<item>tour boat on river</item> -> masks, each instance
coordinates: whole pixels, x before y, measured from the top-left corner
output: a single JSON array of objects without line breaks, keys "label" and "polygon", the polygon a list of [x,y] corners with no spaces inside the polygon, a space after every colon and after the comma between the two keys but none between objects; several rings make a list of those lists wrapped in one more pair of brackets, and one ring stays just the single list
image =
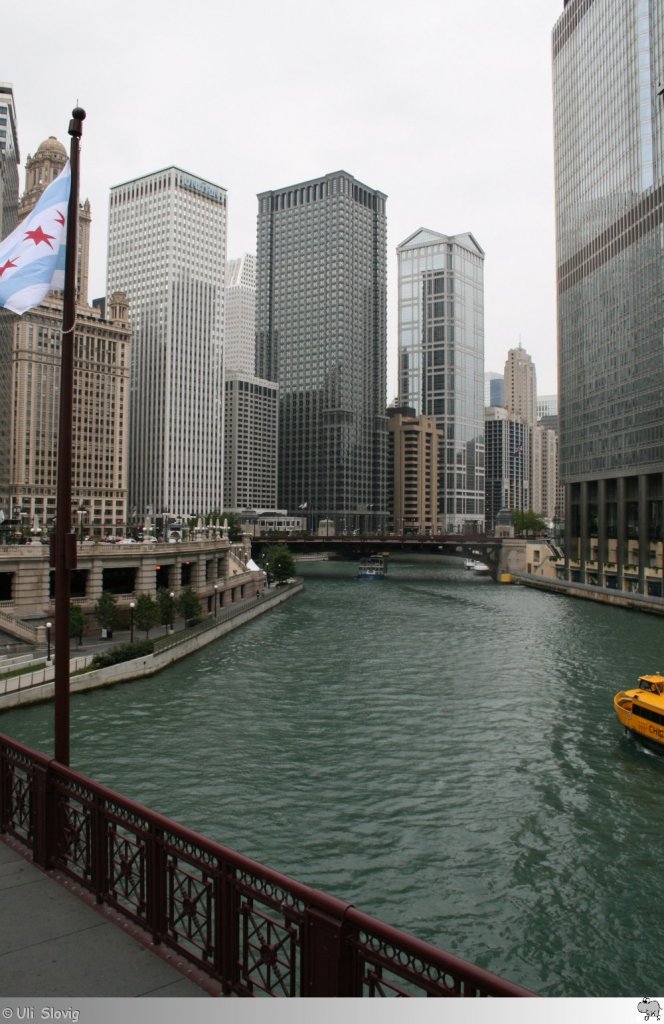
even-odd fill
[{"label": "tour boat on river", "polygon": [[614,698],[614,707],[619,721],[625,728],[647,746],[660,753],[664,753],[664,674],[640,675],[637,688],[619,692]]},{"label": "tour boat on river", "polygon": [[384,558],[379,555],[375,555],[368,558],[362,559],[359,564],[356,578],[361,579],[380,579],[386,576],[387,570]]}]

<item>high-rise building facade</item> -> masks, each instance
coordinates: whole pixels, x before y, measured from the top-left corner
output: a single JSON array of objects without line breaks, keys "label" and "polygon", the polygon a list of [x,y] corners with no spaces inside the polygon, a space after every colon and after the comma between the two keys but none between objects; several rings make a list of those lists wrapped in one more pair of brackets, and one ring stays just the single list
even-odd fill
[{"label": "high-rise building facade", "polygon": [[471,233],[449,236],[425,229],[420,229],[398,246],[399,310],[398,315],[399,365],[399,404],[413,408],[417,415],[433,416],[443,435],[440,447],[438,512],[440,525],[445,532],[480,531],[484,529],[484,300],[483,273],[484,253]]},{"label": "high-rise building facade", "polygon": [[[52,136],[42,142],[34,156],[28,155],[25,166],[25,188],[19,202],[19,220],[25,219],[31,212],[45,189],[62,171],[68,159],[68,154],[63,144]],[[87,306],[89,296],[88,291],[91,212],[89,199],[79,205],[77,232],[78,246],[76,276],[76,300]]]},{"label": "high-rise building facade", "polygon": [[526,509],[541,514],[541,436],[536,434],[537,409],[536,404],[536,371],[531,356],[520,346],[508,351],[504,372],[504,406],[514,416],[527,425],[527,439],[523,450],[525,458],[524,469],[527,479],[526,493],[528,502]]},{"label": "high-rise building facade", "polygon": [[529,425],[534,426],[537,418],[537,402],[536,371],[531,356],[520,345],[516,348],[509,350],[504,370],[504,405],[508,410],[524,419]]},{"label": "high-rise building facade", "polygon": [[[89,246],[90,205],[86,199],[79,210],[84,226],[79,239],[76,320],[73,346],[72,494],[74,527],[94,536],[121,531],[126,524],[126,505],[129,374],[131,340],[126,295],[113,294],[107,319],[87,304],[87,274]],[[8,312],[9,344],[0,351],[1,375],[10,382],[0,401],[0,430],[5,439],[0,474],[0,492],[4,517],[16,527],[45,530],[51,527],[56,513],[58,435],[63,295],[50,292],[42,304],[19,317]],[[53,136],[42,143],[35,154],[26,160],[26,187],[19,204],[19,219],[29,214],[45,188],[61,171],[67,158],[64,146]]]},{"label": "high-rise building facade", "polygon": [[392,531],[401,534],[429,534],[438,532],[438,470],[441,433],[433,416],[415,416],[412,409],[393,407],[388,410],[388,427],[390,438],[388,465],[393,494],[392,505]]},{"label": "high-rise building facade", "polygon": [[504,376],[495,372],[489,371],[484,374],[484,402],[485,406],[493,406],[500,407],[504,405]]},{"label": "high-rise building facade", "polygon": [[310,181],[259,194],[257,270],[257,374],[280,385],[278,505],[292,512],[305,509],[314,529],[320,519],[331,519],[337,531],[383,528],[387,517],[386,455],[387,451],[386,382],[386,196],[368,187],[343,170]]},{"label": "high-rise building facade", "polygon": [[[73,355],[73,405],[71,479],[74,527],[91,536],[122,533],[126,524],[126,462],[131,335],[126,297],[119,293],[112,295],[108,319],[102,319],[97,309],[77,303]],[[15,319],[11,353],[11,399],[8,411],[8,483],[3,489],[3,513],[18,527],[51,530],[56,513],[59,405],[62,323],[63,312],[62,299],[49,294],[42,304]]]},{"label": "high-rise building facade", "polygon": [[[560,474],[566,490],[566,555],[578,563],[577,578],[583,579],[587,563],[593,562],[593,576],[602,584],[622,589],[628,584],[624,568],[636,565],[636,579],[628,580],[642,592],[661,592],[664,455],[664,362],[662,358],[664,291],[662,284],[662,226],[664,219],[664,110],[661,88],[664,41],[664,4],[659,0],[568,0],[552,34],[553,61],[559,348]],[[659,579],[651,578],[650,565],[653,560],[659,565]]]},{"label": "high-rise building facade", "polygon": [[513,513],[524,512],[531,508],[530,485],[528,470],[532,432],[523,418],[503,407],[491,407],[485,408],[485,441],[486,445],[485,460],[486,486],[486,531],[491,534],[495,533],[497,516],[502,511]]},{"label": "high-rise building facade", "polygon": [[538,470],[532,481],[532,507],[535,512],[543,517],[546,523],[550,524],[561,518],[563,511],[563,502],[558,480],[558,442],[557,431],[539,422],[532,430],[533,464]]},{"label": "high-rise building facade", "polygon": [[[18,224],[19,181],[18,167],[20,159],[13,89],[9,83],[0,83],[0,239],[4,239]],[[0,309],[0,490],[8,487],[9,473],[8,449],[9,445],[9,424],[8,411],[11,400],[12,343],[15,315],[5,309]]]},{"label": "high-rise building facade", "polygon": [[107,294],[121,289],[128,295],[132,334],[129,500],[132,511],[141,522],[148,509],[160,516],[164,511],[179,518],[223,509],[223,340],[227,220],[226,190],[177,167],[170,167],[114,187],[110,195]]},{"label": "high-rise building facade", "polygon": [[18,221],[19,181],[18,167],[20,159],[13,89],[9,83],[0,83],[0,239],[4,239],[16,226]]},{"label": "high-rise building facade", "polygon": [[224,487],[225,508],[232,511],[277,509],[278,397],[278,384],[251,375],[229,370],[225,375]]},{"label": "high-rise building facade", "polygon": [[537,421],[545,417],[549,418],[553,417],[558,418],[558,394],[552,395],[538,395],[536,400],[537,416]]},{"label": "high-rise building facade", "polygon": [[251,253],[227,262],[226,285],[224,352],[224,365],[226,372],[238,372],[248,375],[255,375],[255,356],[256,352],[255,327],[256,283],[255,258]]}]

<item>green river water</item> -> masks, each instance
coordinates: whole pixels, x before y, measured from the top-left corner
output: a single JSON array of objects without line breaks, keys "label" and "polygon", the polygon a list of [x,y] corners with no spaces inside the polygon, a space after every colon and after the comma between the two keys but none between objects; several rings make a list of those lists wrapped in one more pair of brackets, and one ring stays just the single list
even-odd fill
[{"label": "green river water", "polygon": [[[664,758],[648,753],[623,734],[613,712],[612,696],[645,672],[664,668],[663,622],[651,616],[517,587],[501,586],[465,571],[459,559],[392,560],[386,581],[358,581],[351,563],[300,563],[304,593],[154,678],[76,696],[71,705],[72,767],[214,839],[545,996],[639,996],[664,992],[660,953],[664,945],[657,873],[664,837]],[[40,705],[0,714],[0,731],[52,754],[53,706]]]}]

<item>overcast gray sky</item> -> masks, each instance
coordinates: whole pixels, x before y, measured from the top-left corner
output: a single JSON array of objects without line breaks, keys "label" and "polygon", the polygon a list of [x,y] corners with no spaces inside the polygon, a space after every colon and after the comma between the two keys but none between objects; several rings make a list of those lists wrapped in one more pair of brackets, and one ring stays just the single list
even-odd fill
[{"label": "overcast gray sky", "polygon": [[394,397],[396,377],[396,246],[420,226],[449,234],[471,231],[485,251],[485,369],[502,372],[508,349],[521,343],[535,360],[540,395],[557,391],[554,215],[550,48],[552,28],[563,9],[563,0],[265,0],[79,0],[8,2],[3,5],[0,39],[0,79],[14,84],[22,164],[46,136],[55,135],[69,148],[67,129],[72,107],[78,103],[87,110],[81,154],[81,196],[92,203],[91,298],[104,293],[109,187],[174,163],[229,190],[228,257],[255,250],[257,193],[341,169],[388,195],[388,400]]}]

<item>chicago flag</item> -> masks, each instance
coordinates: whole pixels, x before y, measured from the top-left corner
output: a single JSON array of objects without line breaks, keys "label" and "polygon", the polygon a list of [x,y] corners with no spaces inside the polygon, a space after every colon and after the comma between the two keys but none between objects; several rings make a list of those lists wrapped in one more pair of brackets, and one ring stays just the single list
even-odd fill
[{"label": "chicago flag", "polygon": [[63,290],[65,273],[66,224],[71,183],[70,165],[68,161],[61,173],[45,190],[33,210],[6,239],[0,242],[0,305],[20,315],[41,303],[49,290]]}]

